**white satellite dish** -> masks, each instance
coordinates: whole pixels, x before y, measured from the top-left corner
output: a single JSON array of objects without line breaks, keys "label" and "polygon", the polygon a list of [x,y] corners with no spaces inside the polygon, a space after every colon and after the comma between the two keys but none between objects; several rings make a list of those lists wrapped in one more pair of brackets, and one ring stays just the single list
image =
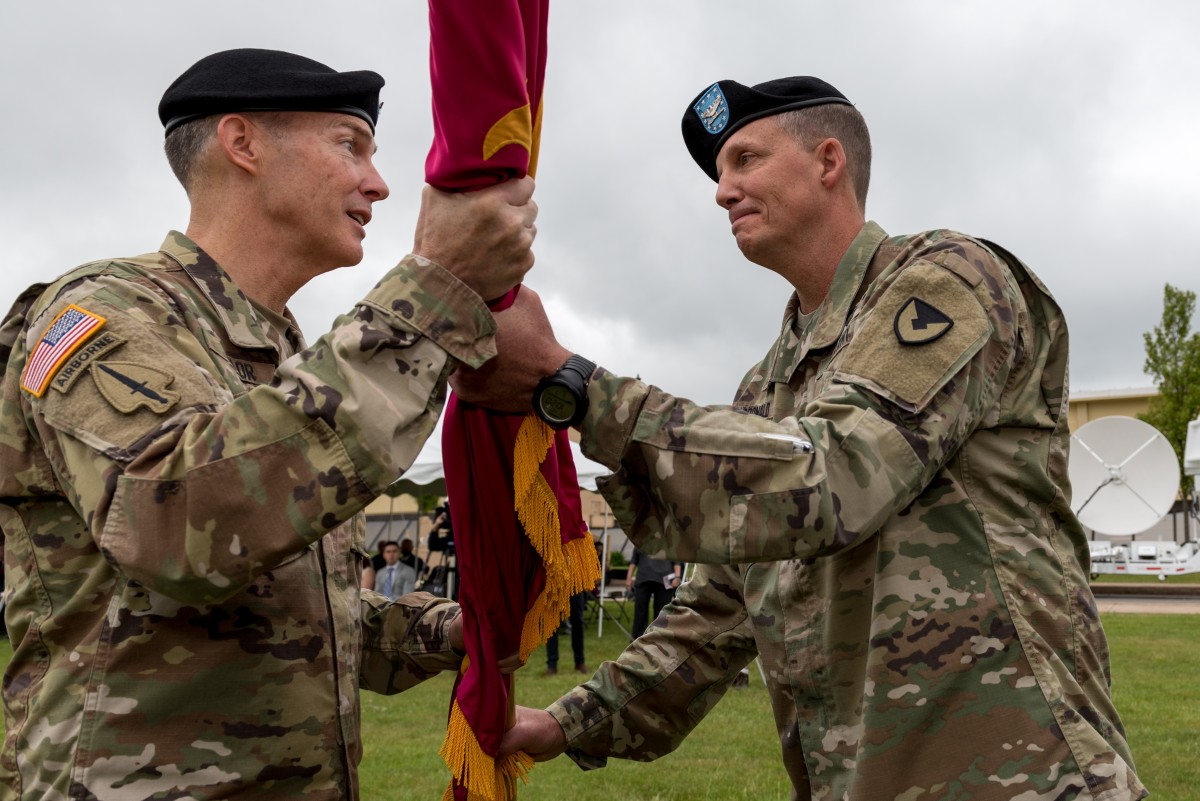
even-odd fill
[{"label": "white satellite dish", "polygon": [[1164,517],[1176,500],[1180,482],[1179,464],[1172,446],[1160,432],[1148,424],[1133,418],[1112,415],[1089,422],[1072,435],[1068,470],[1073,492],[1072,505],[1081,522],[1098,533],[1110,535],[1130,535],[1145,531]]}]

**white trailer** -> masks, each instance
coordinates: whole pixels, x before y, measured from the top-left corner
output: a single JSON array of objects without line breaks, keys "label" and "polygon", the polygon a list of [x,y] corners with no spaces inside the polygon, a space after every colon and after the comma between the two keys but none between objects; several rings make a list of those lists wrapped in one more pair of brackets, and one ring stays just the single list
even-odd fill
[{"label": "white trailer", "polygon": [[1182,544],[1172,541],[1135,541],[1115,546],[1109,542],[1095,541],[1091,543],[1092,576],[1107,574],[1118,575],[1151,575],[1165,581],[1168,577],[1200,572],[1200,548],[1194,540]]}]

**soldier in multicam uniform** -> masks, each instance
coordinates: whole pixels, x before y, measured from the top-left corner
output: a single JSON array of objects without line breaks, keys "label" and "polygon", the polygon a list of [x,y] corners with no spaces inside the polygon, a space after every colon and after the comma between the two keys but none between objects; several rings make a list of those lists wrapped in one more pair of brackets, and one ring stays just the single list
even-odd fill
[{"label": "soldier in multicam uniform", "polygon": [[360,744],[358,688],[394,694],[460,662],[462,637],[457,604],[419,592],[393,602],[358,588],[364,554],[362,509],[411,464],[440,415],[447,375],[460,361],[478,367],[494,353],[494,321],[481,298],[503,294],[531,267],[535,212],[530,181],[456,198],[426,189],[414,250],[323,336],[308,347],[284,304],[312,276],[358,262],[372,204],[389,193],[371,162],[382,78],[372,72],[339,73],[310,59],[275,51],[245,50],[219,53],[197,62],[167,92],[160,107],[170,159],[188,192],[193,212],[187,235],[172,231],[157,253],[88,264],[23,294],[0,330],[0,528],[3,534],[8,626],[15,651],[4,678],[5,739],[0,759],[0,799],[356,799]]},{"label": "soldier in multicam uniform", "polygon": [[[579,425],[584,453],[616,470],[602,488],[625,531],[648,553],[701,564],[657,622],[618,658],[544,711],[521,709],[504,747],[548,759],[565,750],[583,767],[600,767],[608,756],[650,761],[675,749],[756,655],[762,659],[786,767],[798,799],[1132,800],[1144,797],[1110,693],[1108,648],[1087,580],[1088,546],[1068,502],[1067,333],[1061,310],[1030,269],[997,245],[947,230],[893,238],[864,217],[871,151],[865,122],[840,92],[817,78],[788,78],[750,87],[724,80],[701,93],[684,114],[684,137],[695,160],[718,184],[717,199],[746,258],[782,274],[795,286],[777,341],[742,382],[730,407],[702,407],[635,380],[588,368],[590,383],[553,371],[565,358],[532,291],[498,320],[501,361],[489,366],[490,382],[463,373],[450,381],[465,398],[510,410],[535,402],[547,418]],[[546,403],[549,385],[557,386],[557,406]]]}]

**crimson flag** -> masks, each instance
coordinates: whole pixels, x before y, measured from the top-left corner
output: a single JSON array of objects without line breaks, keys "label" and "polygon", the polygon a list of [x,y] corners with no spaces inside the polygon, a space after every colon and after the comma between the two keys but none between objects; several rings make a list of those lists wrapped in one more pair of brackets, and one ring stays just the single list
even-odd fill
[{"label": "crimson flag", "polygon": [[[495,757],[509,718],[512,686],[499,671],[497,660],[516,651],[525,659],[548,638],[567,615],[570,596],[595,585],[600,573],[595,550],[582,514],[577,477],[565,432],[554,432],[534,416],[505,415],[472,406],[452,395],[447,405],[443,437],[443,459],[455,541],[467,655],[454,685],[446,737],[441,752],[453,775],[445,799],[507,801],[515,797],[517,777],[524,778],[533,760],[519,753],[498,762]],[[426,163],[426,181],[443,190],[474,189],[534,173],[536,165],[546,53],[547,0],[430,0],[434,141]],[[496,311],[507,307],[520,291],[520,286],[490,305]]]},{"label": "crimson flag", "polygon": [[430,0],[431,68],[434,141],[426,163],[426,181],[445,190],[482,187],[535,173],[546,53],[546,24],[549,0]]}]

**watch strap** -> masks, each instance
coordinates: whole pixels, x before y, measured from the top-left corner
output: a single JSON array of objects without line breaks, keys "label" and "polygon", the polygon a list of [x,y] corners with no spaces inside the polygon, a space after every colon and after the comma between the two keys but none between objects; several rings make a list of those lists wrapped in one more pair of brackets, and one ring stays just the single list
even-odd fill
[{"label": "watch strap", "polygon": [[583,380],[583,388],[585,393],[592,374],[596,368],[596,364],[577,354],[572,354],[558,371],[571,370],[580,375]]}]

